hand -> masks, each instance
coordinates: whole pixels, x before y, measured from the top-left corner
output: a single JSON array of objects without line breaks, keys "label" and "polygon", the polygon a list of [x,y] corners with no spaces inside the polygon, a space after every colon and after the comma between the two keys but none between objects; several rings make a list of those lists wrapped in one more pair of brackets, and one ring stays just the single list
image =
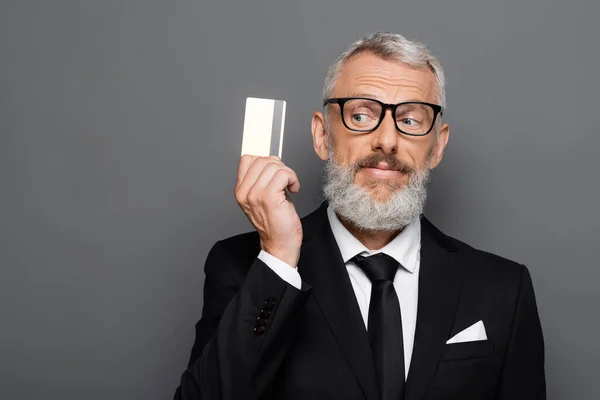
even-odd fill
[{"label": "hand", "polygon": [[282,162],[280,158],[275,156],[263,157],[243,155],[240,160],[235,195],[237,202],[259,234],[261,249],[295,268],[299,258],[302,236],[302,226],[298,215],[286,192],[286,188],[292,193],[298,193],[300,186],[296,173]]}]

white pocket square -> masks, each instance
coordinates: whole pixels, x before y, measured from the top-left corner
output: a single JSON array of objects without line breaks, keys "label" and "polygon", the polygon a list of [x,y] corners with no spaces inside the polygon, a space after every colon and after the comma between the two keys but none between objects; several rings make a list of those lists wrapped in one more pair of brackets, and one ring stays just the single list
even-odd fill
[{"label": "white pocket square", "polygon": [[487,340],[487,336],[483,322],[481,320],[476,323],[455,335],[446,342],[446,344],[459,343],[474,341]]}]

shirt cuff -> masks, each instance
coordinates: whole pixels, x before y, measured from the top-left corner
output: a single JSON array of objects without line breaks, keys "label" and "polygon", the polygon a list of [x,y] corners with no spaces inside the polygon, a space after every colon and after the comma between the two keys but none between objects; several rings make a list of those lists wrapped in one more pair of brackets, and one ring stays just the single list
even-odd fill
[{"label": "shirt cuff", "polygon": [[293,267],[277,258],[262,249],[257,257],[262,261],[274,272],[282,279],[291,285],[300,290],[302,285],[302,280],[296,268]]}]

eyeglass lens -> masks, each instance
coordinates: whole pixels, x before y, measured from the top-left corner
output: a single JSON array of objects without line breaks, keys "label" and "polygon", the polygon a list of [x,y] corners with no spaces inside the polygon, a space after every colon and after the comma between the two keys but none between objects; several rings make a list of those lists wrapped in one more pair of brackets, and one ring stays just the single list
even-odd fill
[{"label": "eyeglass lens", "polygon": [[[352,130],[366,132],[374,129],[379,123],[380,118],[382,118],[382,105],[375,101],[366,99],[351,99],[344,104],[343,111],[343,118],[348,128]],[[425,104],[412,103],[400,104],[396,109],[394,118],[398,129],[404,132],[415,135],[422,135],[428,132],[433,124],[434,112],[433,108]]]}]

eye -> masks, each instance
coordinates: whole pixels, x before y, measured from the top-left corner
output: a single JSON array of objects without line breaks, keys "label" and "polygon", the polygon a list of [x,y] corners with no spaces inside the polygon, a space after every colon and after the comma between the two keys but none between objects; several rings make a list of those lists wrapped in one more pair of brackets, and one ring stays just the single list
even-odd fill
[{"label": "eye", "polygon": [[352,115],[352,120],[355,122],[362,123],[367,122],[369,118],[367,114],[361,113],[357,113]]},{"label": "eye", "polygon": [[418,124],[416,120],[409,118],[403,118],[399,120],[400,123],[407,126],[414,126]]}]

